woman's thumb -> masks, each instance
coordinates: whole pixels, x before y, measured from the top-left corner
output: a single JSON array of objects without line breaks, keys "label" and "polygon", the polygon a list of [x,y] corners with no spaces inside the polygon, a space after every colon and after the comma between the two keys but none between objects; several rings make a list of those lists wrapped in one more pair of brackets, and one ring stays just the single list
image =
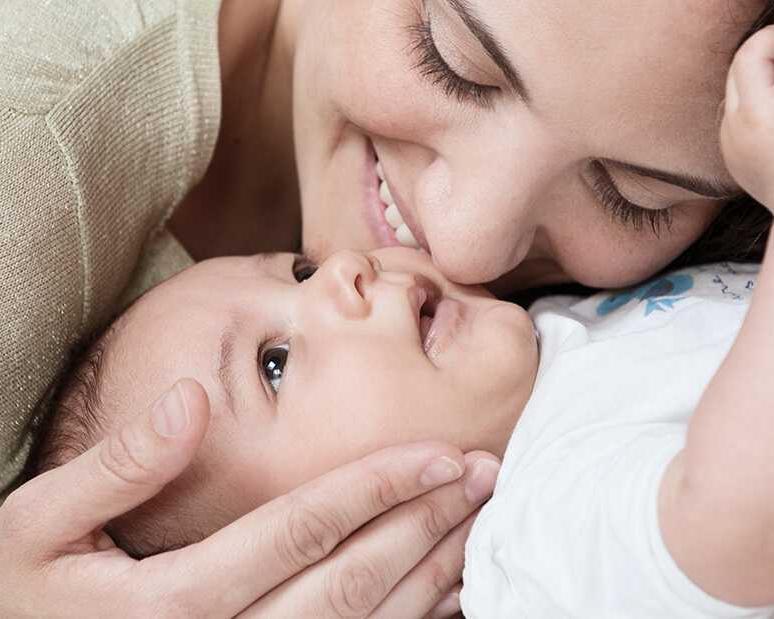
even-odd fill
[{"label": "woman's thumb", "polygon": [[91,449],[64,465],[40,476],[17,490],[15,500],[39,502],[36,518],[29,533],[35,535],[39,543],[44,540],[56,547],[79,540],[117,516],[127,512],[154,496],[169,482],[181,474],[190,463],[205,434],[210,415],[210,406],[206,392],[198,382],[184,378],[155,402],[151,410],[136,416],[124,426],[118,428]]}]

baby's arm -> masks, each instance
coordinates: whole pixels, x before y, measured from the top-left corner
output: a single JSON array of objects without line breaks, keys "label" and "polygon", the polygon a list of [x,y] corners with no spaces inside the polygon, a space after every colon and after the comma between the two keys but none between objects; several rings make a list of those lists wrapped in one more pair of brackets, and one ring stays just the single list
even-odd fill
[{"label": "baby's arm", "polygon": [[[686,448],[670,466],[660,488],[660,524],[666,544],[681,569],[708,594],[740,606],[761,606],[774,604],[774,254],[770,239],[749,314],[730,353],[707,390],[689,426]],[[742,187],[763,204],[774,209],[774,28],[768,28],[750,39],[738,53],[730,71],[722,133],[722,145],[728,168]]]}]

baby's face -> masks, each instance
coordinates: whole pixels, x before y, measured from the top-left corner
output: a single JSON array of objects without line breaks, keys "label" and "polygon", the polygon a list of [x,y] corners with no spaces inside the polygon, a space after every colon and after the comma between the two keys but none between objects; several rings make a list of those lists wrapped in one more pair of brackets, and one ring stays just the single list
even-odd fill
[{"label": "baby's face", "polygon": [[481,288],[459,287],[445,280],[421,253],[399,247],[369,254],[339,253],[316,269],[291,254],[215,259],[195,266],[149,293],[133,308],[106,356],[108,375],[104,401],[123,410],[145,410],[157,395],[178,379],[189,376],[200,381],[210,394],[213,416],[204,445],[184,485],[207,505],[217,505],[224,523],[325,472],[388,445],[428,439],[451,442],[465,450],[484,449],[501,455],[532,388],[539,357],[531,320],[520,307],[494,299]]}]

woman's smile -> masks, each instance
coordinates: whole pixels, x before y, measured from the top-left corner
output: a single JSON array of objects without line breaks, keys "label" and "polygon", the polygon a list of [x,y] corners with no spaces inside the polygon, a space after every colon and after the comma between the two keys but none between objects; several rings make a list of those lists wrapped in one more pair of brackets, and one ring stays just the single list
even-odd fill
[{"label": "woman's smile", "polygon": [[384,207],[385,218],[395,233],[396,238],[401,245],[405,247],[417,249],[421,248],[430,253],[430,249],[422,231],[418,225],[408,205],[402,197],[397,185],[391,183],[384,162],[377,157],[376,172],[379,179],[379,197]]},{"label": "woman's smile", "polygon": [[364,214],[366,222],[377,247],[389,247],[402,245],[397,235],[397,227],[392,226],[388,217],[387,208],[381,197],[381,186],[383,182],[378,174],[379,161],[371,142],[367,141],[366,154],[364,172],[365,204],[366,208]]},{"label": "woman's smile", "polygon": [[417,224],[408,206],[397,189],[388,179],[384,164],[380,159],[372,141],[367,140],[366,172],[366,185],[367,203],[366,219],[378,247],[402,246],[413,249],[423,249],[430,254],[430,249],[421,229]]}]

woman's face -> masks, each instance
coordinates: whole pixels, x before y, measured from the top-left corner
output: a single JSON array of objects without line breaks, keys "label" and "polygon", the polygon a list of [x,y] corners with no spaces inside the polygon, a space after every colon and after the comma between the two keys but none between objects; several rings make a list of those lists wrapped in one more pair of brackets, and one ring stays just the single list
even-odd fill
[{"label": "woman's face", "polygon": [[302,5],[296,54],[294,118],[307,250],[320,257],[340,248],[370,249],[391,244],[417,244],[429,251],[438,267],[450,278],[463,283],[488,282],[506,274],[511,288],[571,280],[604,288],[632,283],[665,266],[703,233],[727,197],[737,190],[722,161],[717,135],[726,71],[738,41],[763,6],[763,0],[570,0],[554,3],[541,0],[340,0]]}]

